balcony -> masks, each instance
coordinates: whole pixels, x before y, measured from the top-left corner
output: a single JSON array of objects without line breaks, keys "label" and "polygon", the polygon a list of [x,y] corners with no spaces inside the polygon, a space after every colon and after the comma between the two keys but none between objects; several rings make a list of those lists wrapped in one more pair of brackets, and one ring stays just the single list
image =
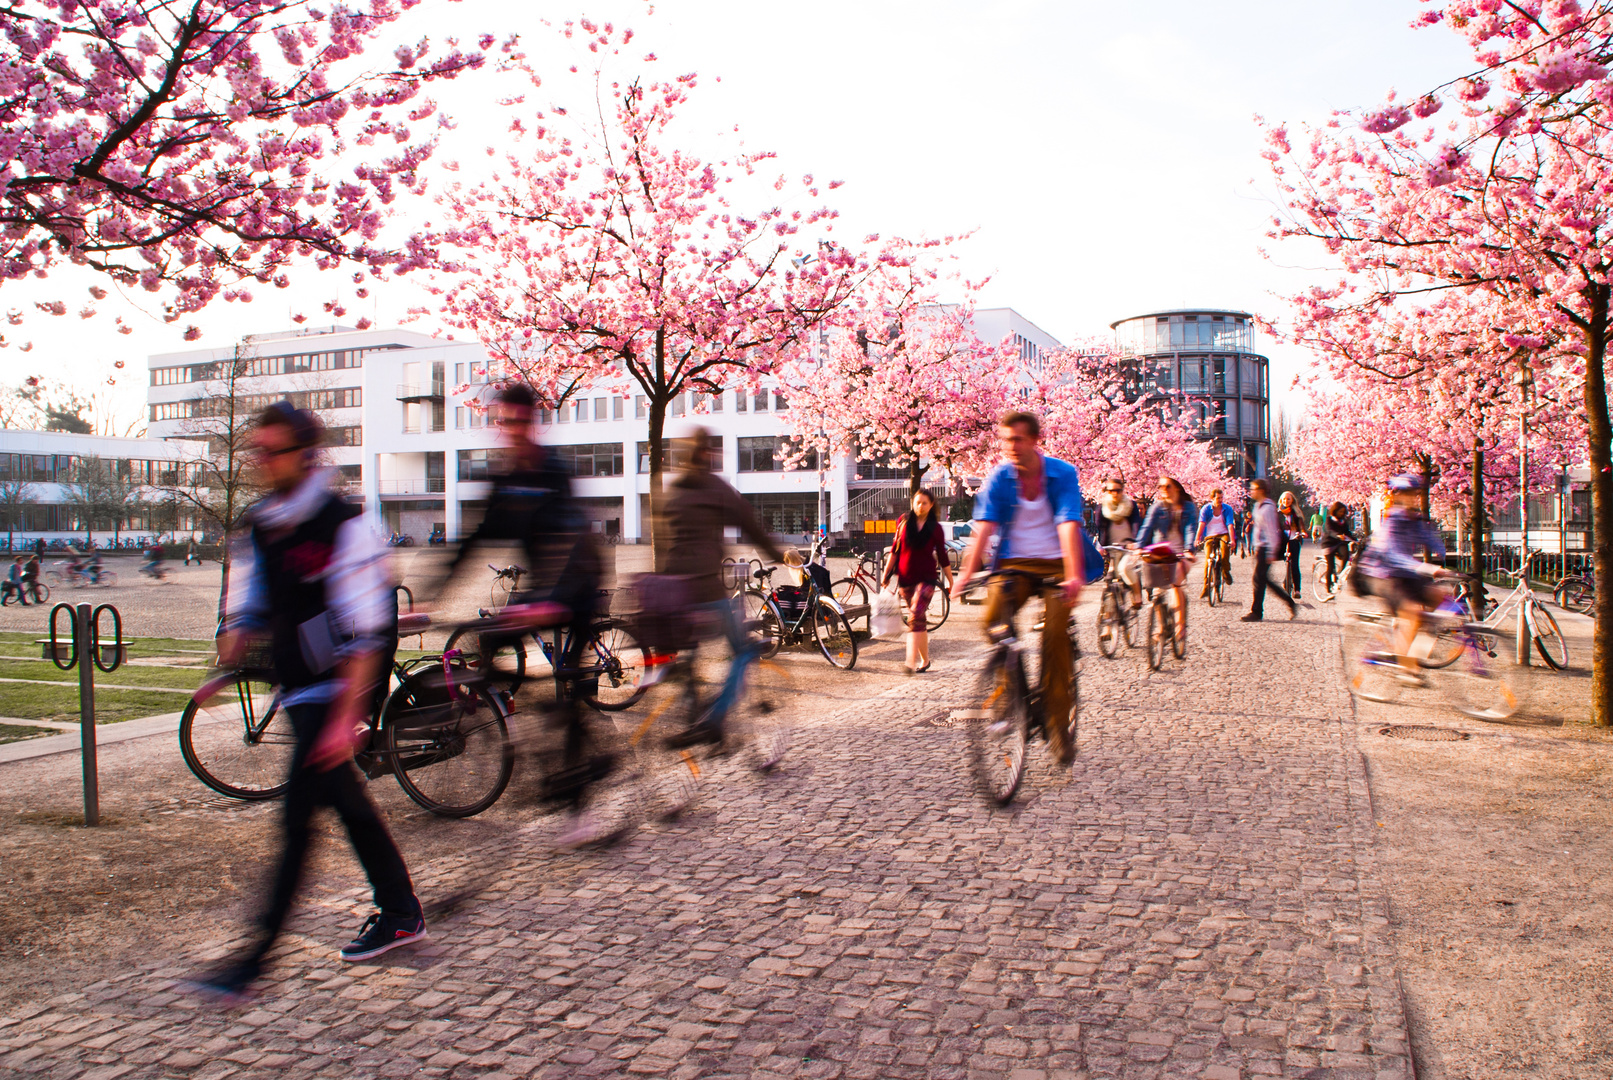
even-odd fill
[{"label": "balcony", "polygon": [[445,400],[445,382],[434,382],[426,386],[411,384],[397,384],[396,391],[397,400],[405,402],[415,402],[428,401],[441,402]]},{"label": "balcony", "polygon": [[383,480],[379,482],[379,493],[384,496],[388,495],[407,496],[445,493],[445,477],[427,477],[413,479]]}]

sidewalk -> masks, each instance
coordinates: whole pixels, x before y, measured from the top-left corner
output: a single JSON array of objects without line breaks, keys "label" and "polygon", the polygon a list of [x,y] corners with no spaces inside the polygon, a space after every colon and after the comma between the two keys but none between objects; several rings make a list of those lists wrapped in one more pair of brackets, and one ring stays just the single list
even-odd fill
[{"label": "sidewalk", "polygon": [[1370,804],[1330,618],[1241,626],[1238,607],[1194,608],[1190,657],[1150,676],[1136,651],[1114,661],[1085,657],[1080,757],[1068,776],[1055,774],[1038,747],[1020,803],[1009,812],[987,810],[964,778],[961,730],[933,724],[974,705],[975,648],[938,658],[934,676],[907,680],[805,722],[781,773],[707,786],[695,811],[602,852],[553,854],[541,820],[414,868],[427,899],[479,883],[476,900],[433,924],[431,943],[360,967],[339,964],[333,950],[353,933],[365,894],[356,888],[299,913],[259,1003],[233,1015],[203,1009],[168,988],[228,942],[152,941],[148,960],[70,995],[31,1006],[0,1026],[0,1071],[37,1076],[346,1076],[351,1075],[1008,1077],[1409,1077],[1404,1013],[1370,840]]}]

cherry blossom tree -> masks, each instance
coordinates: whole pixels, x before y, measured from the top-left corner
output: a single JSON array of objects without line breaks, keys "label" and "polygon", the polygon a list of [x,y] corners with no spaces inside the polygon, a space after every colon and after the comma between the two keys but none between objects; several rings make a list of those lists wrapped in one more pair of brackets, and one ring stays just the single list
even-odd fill
[{"label": "cherry blossom tree", "polygon": [[[429,239],[442,252],[446,272],[436,279],[443,319],[480,339],[492,355],[554,405],[578,387],[602,381],[639,389],[647,400],[652,511],[660,504],[666,418],[673,401],[687,391],[711,393],[771,377],[855,296],[874,268],[906,258],[900,250],[867,256],[832,239],[835,211],[820,205],[790,209],[820,197],[820,185],[809,175],[794,183],[780,176],[766,195],[780,202],[743,210],[730,191],[755,191],[768,154],[737,153],[724,161],[705,161],[679,148],[671,126],[696,84],[696,76],[617,82],[596,70],[597,99],[585,110],[598,120],[579,123],[578,111],[558,105],[512,118],[501,174],[485,182],[451,187],[441,199],[449,222]],[[583,21],[579,26],[591,48],[615,57],[633,35]]]},{"label": "cherry blossom tree", "polygon": [[[1464,380],[1493,382],[1508,375],[1540,374],[1528,356],[1549,346],[1553,376],[1577,388],[1591,470],[1598,595],[1593,659],[1592,718],[1599,726],[1613,725],[1613,469],[1606,363],[1613,318],[1613,141],[1597,105],[1553,115],[1551,123],[1498,128],[1490,111],[1479,112],[1456,125],[1454,140],[1407,123],[1366,122],[1353,132],[1342,115],[1295,147],[1281,124],[1268,129],[1269,152],[1285,208],[1276,218],[1276,234],[1320,240],[1346,273],[1338,285],[1316,288],[1295,300],[1304,320],[1345,319],[1441,292],[1483,294],[1509,313],[1509,322],[1496,324],[1501,347],[1467,357]],[[1532,57],[1501,65],[1516,85],[1530,77]]]},{"label": "cherry blossom tree", "polygon": [[[425,85],[478,67],[494,39],[484,35],[473,49],[434,52],[427,40],[399,45],[381,70],[362,66],[364,50],[418,0],[374,0],[364,10],[292,0],[93,0],[87,4],[13,0],[0,9],[0,280],[44,277],[68,264],[105,272],[116,284],[168,295],[167,318],[174,322],[217,298],[250,300],[254,285],[286,286],[291,260],[307,255],[324,268],[348,259],[378,270],[399,263],[400,255],[379,242],[384,216],[400,190],[418,190],[435,141],[414,132],[436,109],[419,94]],[[47,314],[91,316],[107,290],[95,285],[81,306],[59,299],[37,304]],[[319,170],[320,161],[338,157],[344,176]]]}]

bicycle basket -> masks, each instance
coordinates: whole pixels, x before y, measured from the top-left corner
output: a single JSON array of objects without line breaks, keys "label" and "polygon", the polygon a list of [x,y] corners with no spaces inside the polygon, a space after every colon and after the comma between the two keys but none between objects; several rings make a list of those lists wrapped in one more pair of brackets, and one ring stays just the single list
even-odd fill
[{"label": "bicycle basket", "polygon": [[633,617],[634,627],[641,642],[657,653],[674,652],[692,645],[693,631],[691,616],[692,592],[689,580],[682,576],[662,574],[641,574],[636,577],[632,586],[632,595],[636,611]]},{"label": "bicycle basket", "polygon": [[1141,588],[1156,589],[1169,587],[1178,583],[1177,577],[1180,564],[1174,561],[1164,563],[1144,560],[1138,567]]},{"label": "bicycle basket", "polygon": [[775,591],[775,598],[781,613],[793,619],[806,609],[809,591],[805,586],[781,585]]},{"label": "bicycle basket", "polygon": [[472,673],[461,664],[453,664],[453,675],[457,693],[450,690],[446,675],[440,663],[433,663],[410,674],[388,700],[384,722],[386,726],[410,730],[444,725],[463,717],[476,708],[480,702],[465,684]]}]

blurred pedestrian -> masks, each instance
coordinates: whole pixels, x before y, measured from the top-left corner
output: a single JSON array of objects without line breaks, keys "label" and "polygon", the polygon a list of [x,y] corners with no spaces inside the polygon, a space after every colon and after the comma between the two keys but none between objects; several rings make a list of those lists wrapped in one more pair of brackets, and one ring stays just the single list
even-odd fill
[{"label": "blurred pedestrian", "polygon": [[238,663],[249,635],[266,631],[283,708],[296,735],[282,811],[282,851],[269,902],[259,917],[257,942],[229,965],[193,984],[202,992],[229,1000],[239,997],[256,978],[289,913],[303,873],[315,810],[325,805],[336,810],[371,883],[378,912],[368,917],[356,939],[339,951],[343,960],[360,961],[428,937],[423,914],[402,856],[367,794],[352,758],[357,740],[368,731],[369,711],[387,635],[396,635],[388,600],[383,551],[360,512],[333,491],[327,473],[314,467],[323,427],[313,415],[282,400],[260,413],[252,435],[252,455],[271,493],[249,510],[250,544],[246,547],[240,594],[226,597],[225,630],[218,644],[224,664]]},{"label": "blurred pedestrian", "polygon": [[1291,619],[1297,615],[1297,607],[1292,596],[1269,579],[1269,566],[1280,558],[1285,546],[1276,506],[1269,497],[1269,487],[1264,479],[1256,478],[1249,481],[1250,504],[1248,510],[1252,532],[1251,545],[1255,558],[1252,607],[1250,612],[1241,617],[1242,622],[1262,621],[1265,596],[1268,589],[1276,593],[1289,607]]},{"label": "blurred pedestrian", "polygon": [[192,537],[187,543],[184,565],[188,568],[193,562],[197,565],[200,565],[202,561],[198,551],[196,540]]},{"label": "blurred pedestrian", "polygon": [[949,589],[953,579],[944,531],[935,515],[935,499],[927,489],[921,489],[913,495],[910,511],[898,521],[881,583],[882,590],[894,577],[903,600],[909,609],[909,623],[904,670],[909,674],[926,672],[930,666],[927,619],[927,610],[938,581],[944,578]]},{"label": "blurred pedestrian", "polygon": [[0,583],[0,599],[9,599],[14,592],[20,602],[24,607],[29,603],[24,588],[25,556],[20,554],[15,556],[7,571],[7,575],[3,583]]}]

